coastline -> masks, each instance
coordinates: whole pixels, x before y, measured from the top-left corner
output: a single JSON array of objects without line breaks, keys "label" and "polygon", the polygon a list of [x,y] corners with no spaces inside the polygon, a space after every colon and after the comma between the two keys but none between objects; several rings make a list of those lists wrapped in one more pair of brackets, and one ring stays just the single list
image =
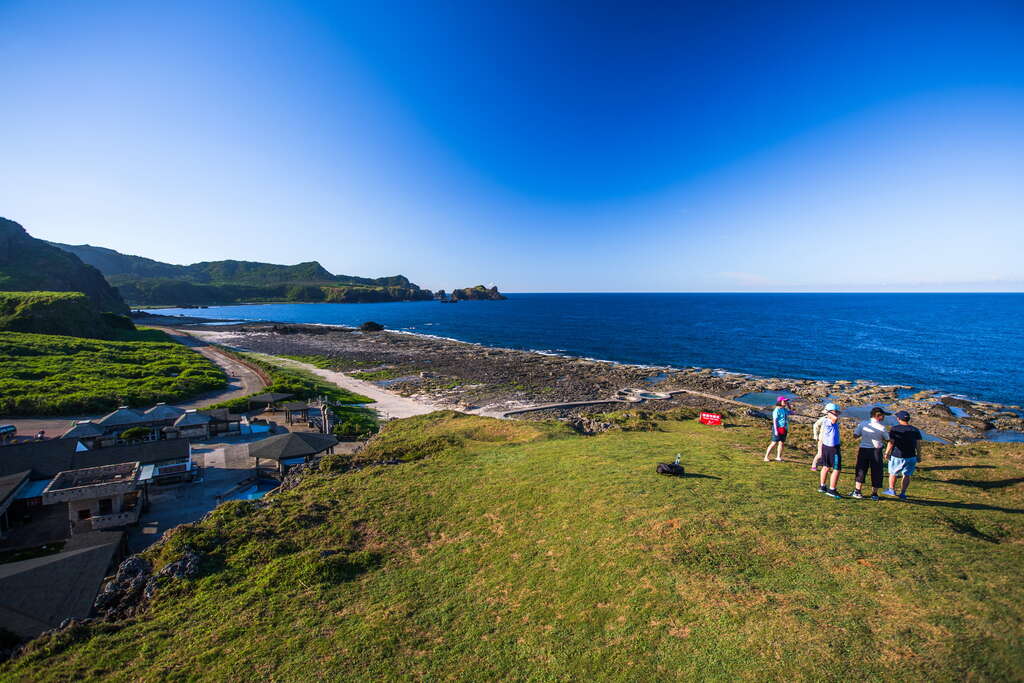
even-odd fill
[{"label": "coastline", "polygon": [[[214,326],[191,318],[166,319],[165,323],[201,338],[241,349],[277,356],[315,357],[333,367],[316,369],[318,375],[330,371],[351,381],[350,373],[371,373],[356,381],[432,409],[449,409],[497,417],[524,409],[517,419],[570,418],[629,408],[657,411],[683,406],[734,412],[741,406],[757,410],[757,404],[735,401],[750,394],[792,393],[798,421],[815,419],[824,400],[834,400],[846,409],[844,419],[857,420],[865,406],[880,404],[890,410],[907,409],[915,416],[914,423],[939,440],[962,444],[994,436],[1016,441],[1024,426],[1019,407],[964,399],[932,389],[917,391],[907,385],[887,385],[864,380],[820,380],[758,376],[721,369],[633,364],[565,355],[550,351],[523,350],[491,346],[406,330],[365,333],[344,325],[214,321]],[[664,394],[672,392],[671,398],[638,401],[622,400],[621,391],[629,389]],[[544,410],[543,405],[581,403],[593,403]]]}]

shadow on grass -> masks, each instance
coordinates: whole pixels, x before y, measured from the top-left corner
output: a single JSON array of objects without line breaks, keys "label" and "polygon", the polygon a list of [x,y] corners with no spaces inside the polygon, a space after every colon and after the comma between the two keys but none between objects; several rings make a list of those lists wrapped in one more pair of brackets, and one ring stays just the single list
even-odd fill
[{"label": "shadow on grass", "polygon": [[1002,507],[978,503],[967,503],[951,501],[945,501],[916,498],[911,498],[904,502],[914,505],[930,507],[940,507],[953,509],[970,510],[982,510],[1003,512],[1011,514],[1024,514],[1024,509]]},{"label": "shadow on grass", "polygon": [[691,473],[687,473],[681,478],[687,479],[700,478],[704,479],[721,480],[721,477],[710,475]]},{"label": "shadow on grass", "polygon": [[995,544],[1001,543],[1001,539],[993,535],[981,531],[968,520],[960,520],[952,518],[947,518],[946,521],[949,526],[954,532],[967,535],[980,540]]},{"label": "shadow on grass", "polygon": [[968,486],[985,490],[1003,488],[1015,485],[1020,483],[1024,483],[1024,477],[1018,477],[1009,479],[995,480],[971,480],[961,479],[939,480],[931,480],[943,483]]},{"label": "shadow on grass", "polygon": [[925,467],[918,467],[917,470],[922,472],[929,471],[946,471],[966,469],[994,469],[997,467],[993,465],[979,465],[949,465]]}]

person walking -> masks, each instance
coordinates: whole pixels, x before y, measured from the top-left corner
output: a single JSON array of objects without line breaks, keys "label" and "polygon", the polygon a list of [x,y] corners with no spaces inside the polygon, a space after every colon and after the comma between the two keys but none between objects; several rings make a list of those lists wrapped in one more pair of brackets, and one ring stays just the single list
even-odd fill
[{"label": "person walking", "polygon": [[885,457],[888,461],[889,477],[889,488],[884,491],[884,495],[897,496],[895,489],[896,477],[902,476],[901,490],[897,497],[902,500],[908,499],[906,493],[920,458],[920,452],[919,443],[923,440],[923,436],[917,428],[910,425],[911,415],[906,411],[898,411],[895,415],[899,423],[889,430],[889,442],[886,448]]},{"label": "person walking", "polygon": [[822,426],[819,439],[821,444],[822,460],[819,491],[837,499],[843,497],[836,491],[841,468],[841,440],[839,420],[839,410],[829,410],[826,416],[826,420]]},{"label": "person walking", "polygon": [[857,499],[863,498],[862,489],[867,474],[870,469],[872,490],[871,500],[879,501],[879,491],[882,486],[883,448],[889,440],[889,435],[883,421],[887,414],[881,407],[874,407],[871,411],[869,420],[862,421],[854,430],[854,435],[861,438],[855,469],[855,488],[850,497]]},{"label": "person walking", "polygon": [[777,451],[776,460],[781,462],[786,441],[788,434],[789,399],[783,396],[779,396],[772,414],[771,439],[765,452],[764,461],[768,463],[772,448],[777,446]]},{"label": "person walking", "polygon": [[839,410],[838,406],[834,403],[829,402],[823,407],[821,417],[813,424],[812,431],[812,437],[815,443],[816,452],[811,465],[811,471],[817,471],[822,455],[820,436],[821,428],[828,419],[827,415],[830,410]]}]

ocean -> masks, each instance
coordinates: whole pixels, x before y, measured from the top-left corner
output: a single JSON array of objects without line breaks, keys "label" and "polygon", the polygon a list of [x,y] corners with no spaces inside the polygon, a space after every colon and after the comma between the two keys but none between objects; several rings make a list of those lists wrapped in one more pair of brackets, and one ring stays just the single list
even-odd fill
[{"label": "ocean", "polygon": [[1024,404],[1024,294],[509,294],[506,301],[464,301],[454,305],[429,302],[374,304],[271,304],[210,307],[206,309],[158,309],[152,313],[194,315],[210,318],[357,326],[372,319],[392,330],[445,337],[480,344],[658,366],[714,368],[763,376],[836,380],[868,380],[886,384],[903,384],[1007,404]]}]

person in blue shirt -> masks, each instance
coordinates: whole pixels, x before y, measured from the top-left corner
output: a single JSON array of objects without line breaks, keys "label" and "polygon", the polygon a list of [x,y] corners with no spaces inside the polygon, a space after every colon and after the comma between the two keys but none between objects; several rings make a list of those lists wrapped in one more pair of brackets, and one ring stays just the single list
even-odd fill
[{"label": "person in blue shirt", "polygon": [[764,458],[765,463],[769,461],[772,448],[777,446],[777,451],[776,460],[781,462],[783,459],[783,453],[788,432],[789,399],[783,396],[778,396],[775,408],[773,409],[771,423],[771,439],[766,450]]},{"label": "person in blue shirt", "polygon": [[822,458],[819,491],[835,498],[842,498],[836,490],[841,468],[841,454],[840,449],[841,437],[838,410],[831,410],[826,413],[827,418],[822,426],[819,435],[819,441],[821,445]]}]

